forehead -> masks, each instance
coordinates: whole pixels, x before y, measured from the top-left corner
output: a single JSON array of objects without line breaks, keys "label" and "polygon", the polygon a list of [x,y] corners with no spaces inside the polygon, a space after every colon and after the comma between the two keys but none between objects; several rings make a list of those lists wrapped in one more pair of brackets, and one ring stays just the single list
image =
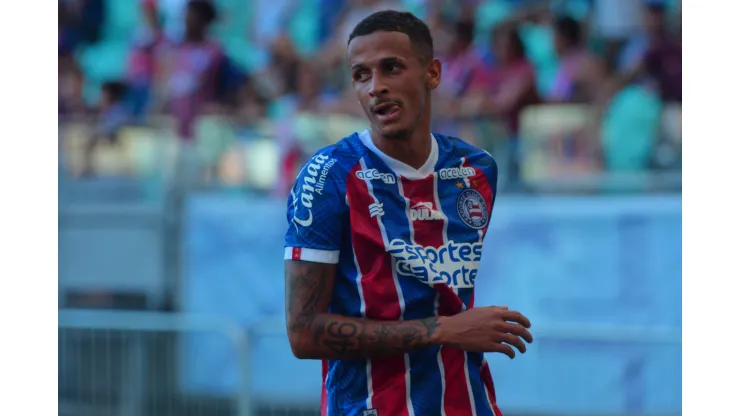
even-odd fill
[{"label": "forehead", "polygon": [[410,60],[416,57],[416,53],[413,48],[410,39],[406,34],[399,32],[392,32],[381,31],[354,38],[348,45],[347,59],[350,66],[360,65],[371,66],[386,58],[400,58],[406,60]]}]

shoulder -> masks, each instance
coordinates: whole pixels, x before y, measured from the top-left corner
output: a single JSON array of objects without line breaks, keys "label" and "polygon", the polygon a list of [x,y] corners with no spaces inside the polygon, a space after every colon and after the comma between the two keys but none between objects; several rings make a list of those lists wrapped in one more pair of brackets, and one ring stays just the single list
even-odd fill
[{"label": "shoulder", "polygon": [[350,136],[334,144],[323,148],[314,153],[303,166],[298,174],[292,189],[288,197],[288,218],[290,222],[305,228],[311,226],[327,229],[339,218],[335,215],[342,212],[346,209],[345,197],[347,175],[363,155],[362,150],[354,144],[359,141]]},{"label": "shoulder", "polygon": [[366,153],[367,149],[363,146],[356,133],[342,139],[336,143],[320,149],[314,153],[304,165],[299,176],[310,175],[318,170],[321,175],[343,183],[351,170]]},{"label": "shoulder", "polygon": [[440,157],[459,159],[465,158],[465,164],[482,170],[488,174],[497,175],[498,171],[497,163],[491,154],[485,150],[476,147],[457,137],[443,135],[435,133],[434,134],[438,141],[440,152]]}]

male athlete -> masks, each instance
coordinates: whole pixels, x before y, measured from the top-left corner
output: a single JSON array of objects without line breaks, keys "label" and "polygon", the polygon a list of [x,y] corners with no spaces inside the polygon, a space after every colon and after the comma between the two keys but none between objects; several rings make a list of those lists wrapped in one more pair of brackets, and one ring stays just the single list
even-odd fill
[{"label": "male athlete", "polygon": [[361,20],[349,37],[347,57],[356,94],[372,126],[369,130],[352,135],[316,153],[299,174],[288,201],[289,228],[285,244],[287,327],[292,350],[297,358],[323,360],[322,414],[336,416],[471,416],[499,415],[491,375],[482,352],[499,352],[515,358],[513,346],[525,353],[525,341],[532,342],[529,319],[504,307],[473,307],[475,281],[496,192],[497,166],[490,155],[456,138],[431,133],[431,92],[440,84],[441,63],[433,57],[433,45],[428,26],[409,13],[382,11]]}]

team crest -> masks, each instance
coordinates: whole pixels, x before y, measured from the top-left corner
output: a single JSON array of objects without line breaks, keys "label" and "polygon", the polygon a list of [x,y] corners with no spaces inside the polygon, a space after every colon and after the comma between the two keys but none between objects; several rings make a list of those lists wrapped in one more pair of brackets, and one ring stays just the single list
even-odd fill
[{"label": "team crest", "polygon": [[483,197],[477,190],[467,188],[461,192],[457,199],[457,211],[462,221],[470,227],[477,230],[483,229],[488,223],[488,212],[486,203]]}]

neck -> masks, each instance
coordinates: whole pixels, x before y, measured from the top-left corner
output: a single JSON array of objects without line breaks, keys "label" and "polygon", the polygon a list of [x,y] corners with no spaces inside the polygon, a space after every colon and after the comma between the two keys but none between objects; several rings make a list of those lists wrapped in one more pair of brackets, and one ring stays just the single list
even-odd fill
[{"label": "neck", "polygon": [[429,122],[422,121],[418,127],[406,137],[389,139],[382,136],[374,129],[370,130],[373,141],[377,148],[390,157],[406,164],[416,169],[421,168],[428,159],[431,152],[431,127]]}]

